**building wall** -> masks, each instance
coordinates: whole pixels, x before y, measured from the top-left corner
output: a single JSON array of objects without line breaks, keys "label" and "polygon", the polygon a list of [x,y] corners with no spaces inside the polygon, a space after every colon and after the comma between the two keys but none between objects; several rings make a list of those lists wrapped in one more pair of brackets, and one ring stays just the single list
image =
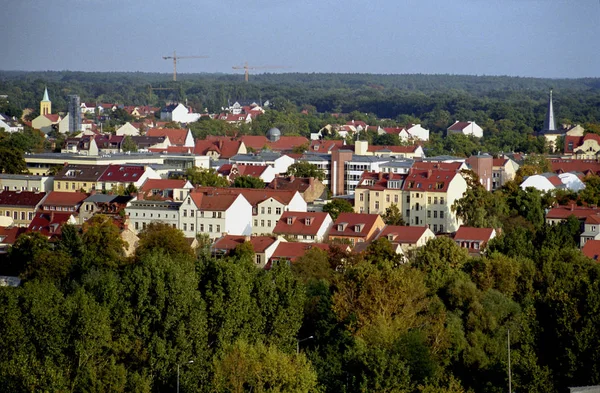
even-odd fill
[{"label": "building wall", "polygon": [[130,222],[130,229],[136,234],[140,233],[150,222],[163,222],[175,228],[179,228],[179,213],[177,209],[161,208],[148,208],[132,205],[126,209],[126,213],[128,214]]},{"label": "building wall", "polygon": [[92,190],[96,190],[96,182],[92,181],[81,181],[75,179],[71,180],[55,180],[54,187],[56,191],[69,192],[78,192],[83,189],[87,193],[91,192]]},{"label": "building wall", "polygon": [[24,227],[28,227],[35,215],[35,207],[9,206],[0,206],[0,211],[3,216],[13,218],[13,226]]},{"label": "building wall", "polygon": [[[284,211],[288,211],[289,207],[272,198],[269,198],[257,205],[257,214],[252,216],[252,234],[263,234],[267,235],[272,234],[273,230]],[[299,212],[303,210],[295,210]]]},{"label": "building wall", "polygon": [[23,177],[22,179],[2,178],[2,175],[0,175],[0,188],[9,191],[17,191],[48,192],[52,191],[53,189],[54,178],[45,176],[40,178],[27,178]]}]

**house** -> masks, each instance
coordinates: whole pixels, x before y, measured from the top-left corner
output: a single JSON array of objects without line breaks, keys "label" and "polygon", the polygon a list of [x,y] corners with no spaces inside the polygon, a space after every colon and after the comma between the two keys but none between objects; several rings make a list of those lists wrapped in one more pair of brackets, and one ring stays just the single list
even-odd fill
[{"label": "house", "polygon": [[455,123],[449,127],[448,127],[447,131],[447,135],[456,134],[460,134],[473,136],[479,138],[483,137],[483,129],[478,125],[474,122],[470,121],[455,121]]},{"label": "house", "polygon": [[496,231],[492,228],[480,228],[460,226],[453,238],[457,245],[468,250],[471,255],[481,255],[483,252],[488,242],[496,236]]},{"label": "house", "polygon": [[411,250],[414,250],[423,246],[430,240],[435,238],[435,234],[426,226],[406,226],[386,225],[376,236],[373,240],[376,240],[380,238],[386,238],[394,245],[400,246],[403,252],[406,253]]},{"label": "house", "polygon": [[101,134],[91,137],[94,139],[95,143],[98,148],[98,154],[114,154],[122,152],[122,145],[124,138],[123,136]]},{"label": "house", "polygon": [[410,170],[408,174],[364,172],[355,191],[354,208],[356,213],[384,214],[387,208],[396,205],[409,225],[416,226],[429,225],[435,233],[453,232],[461,222],[451,208],[452,204],[466,192],[467,186],[465,179],[454,169],[442,169],[441,165],[433,169],[424,169],[440,164],[428,164],[424,163]]},{"label": "house", "polygon": [[297,191],[259,189],[237,188],[223,188],[199,187],[193,192],[203,192],[216,197],[227,195],[243,195],[252,207],[252,218],[250,224],[253,235],[268,234],[272,234],[277,222],[285,211],[307,212],[307,203]]},{"label": "house", "polygon": [[21,191],[44,192],[48,192],[53,190],[54,177],[48,176],[23,175],[19,174],[17,175],[13,174],[0,174],[0,189],[7,191]]},{"label": "house", "polygon": [[429,130],[424,128],[419,124],[410,124],[403,127],[387,127],[379,128],[376,130],[379,135],[389,134],[394,135],[398,135],[401,141],[405,142],[418,140],[423,141],[429,141]]},{"label": "house", "polygon": [[41,115],[32,120],[31,126],[35,129],[39,130],[45,134],[47,134],[53,130],[53,129],[58,128],[58,125],[62,118],[59,114],[47,114],[45,115]]},{"label": "house", "polygon": [[0,255],[3,255],[7,253],[9,248],[14,244],[19,236],[26,231],[26,228],[22,227],[13,226],[9,227],[0,227]]},{"label": "house", "polygon": [[584,226],[584,230],[580,237],[580,247],[584,247],[587,242],[591,240],[600,240],[600,211],[595,214],[590,215],[585,218]]},{"label": "house", "polygon": [[225,193],[207,189],[197,189],[191,191],[184,200],[179,210],[179,227],[186,237],[195,237],[197,233],[204,233],[209,235],[211,239],[219,238],[224,234],[245,236],[251,234],[252,230],[251,224],[252,220],[252,206],[242,193]]},{"label": "house", "polygon": [[62,192],[71,192],[75,193],[80,191],[89,192],[97,189],[97,185],[101,177],[109,167],[108,165],[79,165],[67,164],[54,176],[54,190]]},{"label": "house", "polygon": [[[600,240],[588,240],[585,244],[582,249],[582,253],[589,258],[593,259],[593,260],[597,261],[600,256]],[[600,392],[600,386],[597,391]],[[584,391],[588,392],[588,390]]]},{"label": "house", "polygon": [[244,236],[224,235],[215,241],[211,246],[211,253],[215,256],[226,256],[238,246],[248,241],[252,246],[254,251],[254,260],[257,267],[264,268],[278,246],[278,245],[287,240],[278,237],[270,236]]},{"label": "house", "polygon": [[564,154],[578,160],[598,160],[600,157],[600,135],[589,133],[583,136],[572,136],[566,135],[564,145]]},{"label": "house", "polygon": [[87,103],[83,102],[81,103],[80,104],[80,111],[82,115],[89,114],[95,114],[96,108],[97,110],[97,105],[94,103]]},{"label": "house", "polygon": [[274,167],[267,165],[240,165],[233,163],[235,164],[225,164],[220,166],[217,171],[219,175],[226,178],[232,183],[238,176],[249,176],[261,179],[264,183],[270,183],[274,179],[276,175]]},{"label": "house", "polygon": [[547,192],[556,189],[568,189],[577,192],[585,188],[585,185],[578,175],[574,173],[563,173],[559,174],[551,173],[544,173],[526,177],[520,185],[521,189],[525,190],[529,187],[532,187],[540,191]]},{"label": "house", "polygon": [[284,262],[287,263],[294,263],[311,249],[316,248],[320,249],[326,252],[328,252],[330,248],[328,244],[324,243],[309,243],[311,244],[296,242],[287,242],[281,241],[272,254],[269,261],[265,267],[265,269],[269,269],[275,264]]},{"label": "house", "polygon": [[214,160],[221,159],[228,159],[239,154],[247,154],[247,150],[245,145],[242,141],[238,141],[227,137],[214,137],[206,140],[196,140],[193,152],[197,155],[205,155]]},{"label": "house", "polygon": [[593,207],[587,206],[578,206],[573,203],[573,204],[567,206],[563,205],[555,206],[548,210],[546,214],[546,223],[550,225],[559,223],[563,221],[568,219],[572,215],[582,222],[581,228],[583,232],[584,228],[584,222],[589,216],[596,215],[600,214],[600,209],[594,206]]},{"label": "house", "polygon": [[147,179],[142,186],[138,188],[138,194],[142,196],[137,199],[151,199],[155,198],[158,199],[171,200],[177,202],[183,201],[193,187],[189,181],[182,179]]},{"label": "house", "polygon": [[157,222],[162,222],[174,228],[179,228],[179,209],[181,202],[146,200],[132,200],[128,205],[125,210],[129,223],[128,228],[133,231],[136,235],[147,227],[150,223]]},{"label": "house", "polygon": [[142,186],[147,179],[160,179],[160,176],[150,166],[142,165],[109,165],[97,180],[96,189],[104,191],[111,191],[116,190],[120,187],[125,188],[132,184],[136,189]]},{"label": "house", "polygon": [[217,116],[217,119],[220,120],[224,121],[230,124],[250,124],[252,121],[252,115],[248,113],[241,113],[237,114],[231,113],[222,113]]},{"label": "house", "polygon": [[298,242],[311,243],[315,243],[323,242],[333,224],[333,221],[328,213],[320,212],[293,212],[287,211],[284,212],[273,230],[273,234],[286,237]]},{"label": "house", "polygon": [[371,241],[375,236],[385,225],[380,215],[376,214],[341,213],[334,222],[328,236],[330,241],[346,241],[353,246],[358,243],[367,242]]},{"label": "house", "polygon": [[160,152],[165,151],[172,145],[168,137],[163,136],[159,136],[153,137],[146,135],[142,136],[131,136],[132,140],[140,151],[147,151],[153,149]]},{"label": "house", "polygon": [[60,213],[67,213],[74,216],[78,215],[81,206],[83,202],[88,196],[88,194],[79,192],[69,192],[53,191],[48,193],[44,200],[40,204],[38,211],[45,213],[51,213],[55,212]]},{"label": "house", "polygon": [[80,137],[66,138],[64,146],[61,152],[63,154],[78,154],[92,156],[97,156],[99,153],[99,149],[94,138],[91,136],[84,136]]},{"label": "house", "polygon": [[22,132],[24,129],[23,125],[21,125],[16,117],[11,117],[0,114],[0,130],[4,129],[5,132],[9,133]]},{"label": "house", "polygon": [[261,151],[262,152],[251,154],[238,154],[230,158],[230,163],[234,163],[240,165],[267,165],[272,166],[277,174],[282,174],[287,172],[290,165],[292,165],[295,161],[294,159],[287,155],[275,152]]},{"label": "house", "polygon": [[309,152],[331,154],[332,151],[346,145],[345,140],[324,140],[318,139],[316,140],[311,140],[309,148]]},{"label": "house", "polygon": [[239,140],[244,143],[247,149],[258,151],[265,149],[275,152],[289,152],[293,151],[295,147],[304,146],[302,145],[309,146],[309,141],[307,138],[298,136],[282,136],[280,131],[276,128],[269,129],[266,136],[245,135],[240,137]]},{"label": "house", "polygon": [[596,160],[585,160],[563,159],[551,159],[550,163],[553,173],[559,174],[571,172],[576,173],[582,173],[585,175],[593,174],[600,175],[600,162]]},{"label": "house", "polygon": [[136,136],[140,135],[140,130],[131,124],[131,123],[127,122],[125,124],[120,127],[116,130],[116,135],[119,136],[125,136],[127,135],[132,136]]},{"label": "house", "polygon": [[60,238],[62,228],[64,224],[76,225],[77,223],[73,213],[67,212],[41,212],[37,211],[26,232],[38,232],[50,239]]},{"label": "house", "polygon": [[171,104],[162,109],[160,115],[160,119],[164,121],[169,122],[189,123],[197,121],[201,116],[201,114],[193,112],[192,108],[187,107],[180,103],[176,104]]},{"label": "house", "polygon": [[327,187],[320,181],[312,177],[306,178],[291,176],[286,177],[275,177],[265,188],[279,190],[291,190],[298,191],[307,203],[311,203],[318,199],[327,199]]},{"label": "house", "polygon": [[519,168],[519,166],[516,162],[509,158],[494,158],[492,161],[492,190],[497,190],[509,181],[515,180],[516,173]]},{"label": "house", "polygon": [[23,191],[8,191],[0,190],[0,214],[6,217],[11,217],[13,220],[13,225],[20,227],[27,227],[31,222],[37,210],[46,196],[46,193],[41,192]]},{"label": "house", "polygon": [[163,129],[154,128],[147,130],[146,137],[168,137],[171,146],[181,146],[189,148],[194,148],[195,144],[193,136],[190,129]]},{"label": "house", "polygon": [[120,213],[126,208],[128,203],[134,198],[130,196],[124,196],[94,193],[84,200],[79,210],[78,224],[83,224],[96,214],[102,214],[120,218]]}]

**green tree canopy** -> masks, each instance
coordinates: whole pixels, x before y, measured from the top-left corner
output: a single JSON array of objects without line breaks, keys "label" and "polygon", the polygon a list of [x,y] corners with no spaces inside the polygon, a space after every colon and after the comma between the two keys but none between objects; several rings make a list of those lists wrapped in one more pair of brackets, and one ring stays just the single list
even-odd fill
[{"label": "green tree canopy", "polygon": [[315,164],[312,164],[306,161],[298,161],[288,167],[287,176],[306,177],[313,177],[321,181],[325,179],[325,174],[323,170],[318,168]]},{"label": "green tree canopy", "polygon": [[336,220],[340,213],[349,212],[354,212],[354,209],[351,203],[345,200],[341,199],[334,199],[330,202],[326,203],[323,207],[323,211],[329,213],[334,221]]}]

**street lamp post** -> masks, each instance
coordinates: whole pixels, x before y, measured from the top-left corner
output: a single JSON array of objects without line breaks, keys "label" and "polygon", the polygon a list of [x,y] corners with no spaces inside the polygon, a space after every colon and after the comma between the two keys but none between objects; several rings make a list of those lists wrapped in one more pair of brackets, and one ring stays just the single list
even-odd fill
[{"label": "street lamp post", "polygon": [[[177,393],[179,393],[179,385],[180,369],[180,365],[178,362],[177,367]],[[195,362],[192,360],[191,360],[187,362],[187,364],[191,364]]]},{"label": "street lamp post", "polygon": [[307,337],[303,339],[297,339],[297,354],[299,354],[299,345],[300,343],[314,338],[314,336],[311,336]]}]

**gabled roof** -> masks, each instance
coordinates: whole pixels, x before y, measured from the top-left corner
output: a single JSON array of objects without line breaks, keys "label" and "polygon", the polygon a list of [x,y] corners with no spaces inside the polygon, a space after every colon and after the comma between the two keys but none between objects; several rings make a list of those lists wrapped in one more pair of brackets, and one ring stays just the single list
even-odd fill
[{"label": "gabled roof", "polygon": [[255,253],[262,253],[270,246],[278,240],[277,237],[269,236],[242,236],[226,235],[216,240],[211,247],[214,250],[223,250],[230,251],[247,241],[251,243],[253,247]]},{"label": "gabled roof", "polygon": [[[325,251],[329,251],[329,245],[324,243],[311,243],[289,242],[281,242],[277,247],[271,256],[270,261],[277,260],[288,260],[293,263],[300,257],[313,248],[317,248]],[[272,265],[269,262],[265,268],[267,269]]]},{"label": "gabled roof", "polygon": [[290,176],[292,177],[276,177],[268,184],[266,188],[275,190],[279,190],[298,191],[299,193],[303,193],[310,188],[313,183],[316,180],[312,178],[306,178],[296,177]]},{"label": "gabled roof", "polygon": [[345,145],[345,140],[311,140],[309,150],[312,152],[330,152],[337,148]]},{"label": "gabled roof", "polygon": [[145,172],[146,168],[142,165],[109,165],[104,174],[100,176],[99,181],[104,182],[134,183],[138,181],[142,177]]},{"label": "gabled roof", "polygon": [[552,171],[556,173],[575,172],[581,172],[585,174],[591,173],[596,174],[600,173],[600,162],[593,160],[552,159],[550,160]]},{"label": "gabled roof", "polygon": [[[282,214],[280,219],[273,230],[273,234],[284,235],[309,235],[316,236],[319,230],[328,216],[330,214],[323,212],[293,212],[287,211]],[[287,223],[291,220],[291,224]]]},{"label": "gabled roof", "polygon": [[411,169],[404,182],[402,189],[408,191],[447,192],[450,182],[457,176],[457,172],[445,170],[425,170]]},{"label": "gabled roof", "polygon": [[600,255],[600,240],[588,240],[582,249],[582,253],[588,257],[597,261]]},{"label": "gabled roof", "polygon": [[465,240],[472,241],[479,241],[486,242],[490,240],[494,232],[494,228],[478,228],[472,227],[460,226],[456,232],[454,236],[455,241]]},{"label": "gabled roof", "polygon": [[43,199],[47,194],[43,192],[21,191],[10,191],[0,190],[0,206],[9,206],[35,208]]},{"label": "gabled roof", "polygon": [[585,221],[585,224],[596,224],[596,225],[600,224],[600,211],[595,214],[593,214],[587,217]]},{"label": "gabled roof", "polygon": [[151,137],[168,137],[171,144],[176,145],[184,145],[188,134],[188,129],[161,129],[153,128],[146,131],[146,136]]},{"label": "gabled roof", "polygon": [[458,172],[464,164],[463,162],[438,162],[426,161],[428,162],[420,161],[414,161],[412,168],[416,170],[426,171],[431,170],[443,170],[453,172]]},{"label": "gabled roof", "polygon": [[[330,231],[329,236],[367,237],[369,233],[376,223],[378,219],[381,219],[379,215],[375,214],[349,213],[341,213],[335,221],[333,226]],[[339,228],[340,224],[343,228]]]},{"label": "gabled roof", "polygon": [[569,206],[557,206],[552,208],[547,212],[546,217],[548,219],[566,219],[572,215],[573,215],[579,219],[584,219],[592,215],[600,214],[600,209],[593,207],[581,206],[577,206],[573,204]]},{"label": "gabled roof", "polygon": [[402,226],[386,225],[379,233],[376,237],[376,239],[384,237],[389,239],[391,243],[406,244],[416,244],[420,238],[424,235],[428,228],[427,226]]},{"label": "gabled roof", "polygon": [[191,184],[187,180],[181,179],[147,179],[139,189],[141,191],[161,190],[165,190],[185,188],[192,188]]},{"label": "gabled roof", "polygon": [[27,229],[28,232],[32,231],[39,232],[46,236],[59,236],[61,233],[61,229],[63,224],[67,223],[72,215],[72,213],[45,213],[37,212],[32,221]]},{"label": "gabled roof", "polygon": [[[364,172],[356,188],[359,189],[382,190],[392,188],[400,190],[407,175],[403,174],[392,173],[384,172]],[[395,182],[395,184],[389,183],[390,181]]]},{"label": "gabled roof", "polygon": [[194,192],[199,192],[218,197],[218,196],[231,195],[237,195],[241,194],[252,206],[256,206],[260,203],[270,198],[274,199],[285,205],[289,204],[296,194],[296,191],[261,189],[237,188],[228,188],[206,187],[197,187]]},{"label": "gabled roof", "polygon": [[199,210],[208,211],[225,211],[229,209],[239,196],[239,194],[223,194],[199,191],[200,190],[192,190],[189,195]]},{"label": "gabled roof", "polygon": [[264,136],[243,135],[240,139],[247,148],[251,148],[255,150],[261,150],[265,146],[274,151],[291,151],[295,147],[310,143],[307,138],[298,136],[281,136],[279,140],[272,142]]},{"label": "gabled roof", "polygon": [[51,191],[43,202],[43,206],[65,206],[67,207],[80,205],[89,195],[85,193],[75,192],[67,192]]},{"label": "gabled roof", "polygon": [[455,131],[461,131],[463,130],[471,124],[473,123],[468,121],[466,122],[462,121],[458,121],[456,122],[448,128],[448,130]]},{"label": "gabled roof", "polygon": [[0,244],[13,245],[19,236],[26,231],[26,228],[20,227],[0,227]]},{"label": "gabled roof", "polygon": [[505,158],[494,158],[492,163],[493,167],[504,167],[509,161],[509,159]]},{"label": "gabled roof", "polygon": [[45,117],[53,123],[55,123],[59,122],[61,118],[60,117],[58,114],[45,114],[44,117]]},{"label": "gabled roof", "polygon": [[236,155],[240,150],[242,142],[234,140],[227,138],[216,140],[196,140],[195,145],[193,152],[197,155],[208,155],[209,152],[213,151],[218,153],[220,158],[230,158]]}]

